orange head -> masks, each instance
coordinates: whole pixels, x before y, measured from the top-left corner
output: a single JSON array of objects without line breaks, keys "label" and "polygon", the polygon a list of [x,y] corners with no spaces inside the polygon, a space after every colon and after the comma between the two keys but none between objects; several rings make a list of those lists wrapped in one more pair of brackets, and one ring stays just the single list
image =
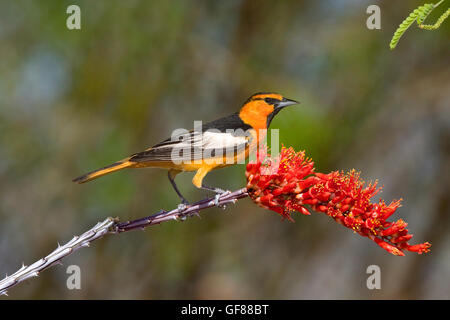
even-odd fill
[{"label": "orange head", "polygon": [[256,93],[249,98],[244,104],[239,113],[240,119],[255,129],[267,129],[275,115],[285,107],[291,105],[297,104],[300,102],[288,99],[279,94],[273,93]]}]

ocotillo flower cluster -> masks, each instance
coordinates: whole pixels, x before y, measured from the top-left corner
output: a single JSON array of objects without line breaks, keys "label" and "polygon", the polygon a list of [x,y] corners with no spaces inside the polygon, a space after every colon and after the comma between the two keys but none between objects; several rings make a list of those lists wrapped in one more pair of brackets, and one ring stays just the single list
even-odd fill
[{"label": "ocotillo flower cluster", "polygon": [[304,152],[296,152],[291,148],[283,148],[277,158],[269,158],[266,152],[259,152],[257,160],[249,163],[246,168],[247,186],[248,192],[253,201],[260,206],[274,211],[292,221],[291,212],[296,211],[306,215],[311,215],[306,205],[313,211],[325,213],[337,222],[359,234],[372,240],[384,249],[395,255],[404,255],[404,251],[412,251],[421,254],[429,251],[431,244],[427,242],[421,244],[411,245],[407,242],[413,237],[406,228],[407,223],[401,219],[391,222],[386,220],[400,207],[401,200],[392,201],[388,206],[382,199],[377,204],[370,201],[381,189],[376,182],[367,184],[360,179],[360,174],[354,170],[347,173],[336,171],[326,174],[314,172],[314,164],[311,159],[306,158]]}]

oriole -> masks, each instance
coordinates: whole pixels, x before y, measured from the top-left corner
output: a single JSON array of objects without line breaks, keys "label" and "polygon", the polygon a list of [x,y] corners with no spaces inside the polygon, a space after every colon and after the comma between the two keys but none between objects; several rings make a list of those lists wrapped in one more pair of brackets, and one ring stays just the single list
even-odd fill
[{"label": "oriole", "polygon": [[183,204],[188,204],[187,200],[183,197],[176,185],[174,179],[177,174],[184,171],[196,171],[192,182],[196,187],[220,193],[224,192],[221,188],[206,187],[202,182],[207,173],[212,170],[238,163],[243,163],[257,147],[259,143],[265,136],[265,132],[275,115],[284,107],[298,103],[297,101],[286,99],[282,95],[274,93],[256,93],[245,102],[239,111],[230,115],[205,124],[200,129],[196,128],[192,130],[174,134],[169,138],[141,152],[132,155],[124,159],[107,166],[88,173],[73,180],[78,183],[83,183],[122,169],[130,168],[154,167],[167,169],[169,179],[174,189],[180,198]]}]

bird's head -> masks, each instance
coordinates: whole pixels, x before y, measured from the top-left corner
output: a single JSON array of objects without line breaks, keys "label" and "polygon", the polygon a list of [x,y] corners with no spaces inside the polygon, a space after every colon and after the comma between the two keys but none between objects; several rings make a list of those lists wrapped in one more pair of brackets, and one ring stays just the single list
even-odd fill
[{"label": "bird's head", "polygon": [[285,107],[300,103],[294,100],[288,99],[277,93],[257,93],[253,95],[246,101],[241,109],[239,114],[242,120],[256,129],[261,129],[268,128],[275,115]]}]

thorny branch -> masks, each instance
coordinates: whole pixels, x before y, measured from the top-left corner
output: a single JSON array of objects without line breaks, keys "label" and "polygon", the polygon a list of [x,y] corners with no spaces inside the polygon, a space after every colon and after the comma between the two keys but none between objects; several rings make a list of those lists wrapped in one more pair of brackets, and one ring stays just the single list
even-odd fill
[{"label": "thorny branch", "polygon": [[24,265],[16,272],[0,281],[0,295],[7,295],[7,290],[30,278],[37,277],[40,272],[57,264],[61,264],[62,259],[79,249],[85,247],[89,247],[90,243],[102,237],[107,234],[117,234],[137,229],[143,229],[150,226],[172,220],[184,220],[188,217],[199,215],[199,211],[205,209],[213,207],[224,207],[228,204],[237,202],[237,200],[248,196],[247,189],[243,188],[232,192],[228,192],[213,198],[208,198],[197,202],[191,205],[183,206],[181,205],[177,208],[170,211],[162,211],[147,217],[131,221],[124,222],[120,222],[118,218],[107,218],[79,236],[76,236],[66,244],[58,246],[55,250],[45,257],[28,266]]}]

